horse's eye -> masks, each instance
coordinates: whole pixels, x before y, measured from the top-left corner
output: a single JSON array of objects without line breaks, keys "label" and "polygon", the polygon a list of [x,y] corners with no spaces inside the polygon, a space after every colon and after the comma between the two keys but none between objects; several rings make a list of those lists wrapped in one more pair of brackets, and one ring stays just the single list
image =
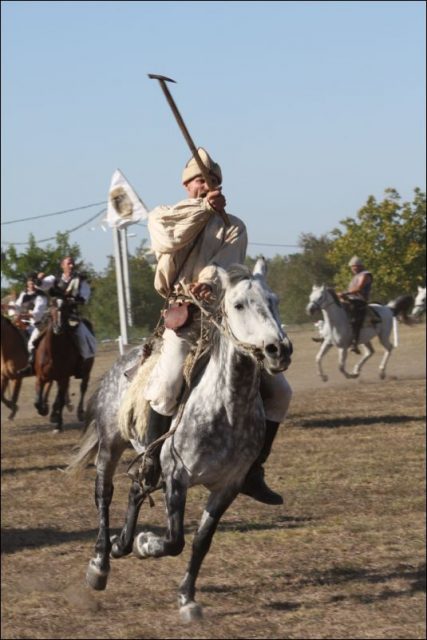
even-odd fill
[{"label": "horse's eye", "polygon": [[244,307],[244,305],[240,303],[238,303],[234,305],[234,308],[238,310],[242,310]]}]

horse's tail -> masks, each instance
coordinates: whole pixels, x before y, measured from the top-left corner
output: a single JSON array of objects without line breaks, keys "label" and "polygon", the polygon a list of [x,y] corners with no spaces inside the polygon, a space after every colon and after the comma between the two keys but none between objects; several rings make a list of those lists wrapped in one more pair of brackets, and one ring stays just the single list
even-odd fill
[{"label": "horse's tail", "polygon": [[400,319],[403,322],[408,325],[412,325],[412,320],[408,314],[414,303],[414,299],[412,295],[402,295],[395,299],[388,302],[386,306],[392,310],[394,318]]},{"label": "horse's tail", "polygon": [[95,413],[95,407],[97,400],[98,392],[95,392],[89,401],[87,408],[85,421],[80,441],[76,446],[77,451],[71,459],[64,472],[73,478],[80,475],[85,468],[95,457],[97,453],[99,444],[99,438],[96,426]]},{"label": "horse's tail", "polygon": [[398,324],[397,319],[395,315],[393,315],[393,320],[392,318],[393,324],[393,345],[395,348],[398,347]]}]

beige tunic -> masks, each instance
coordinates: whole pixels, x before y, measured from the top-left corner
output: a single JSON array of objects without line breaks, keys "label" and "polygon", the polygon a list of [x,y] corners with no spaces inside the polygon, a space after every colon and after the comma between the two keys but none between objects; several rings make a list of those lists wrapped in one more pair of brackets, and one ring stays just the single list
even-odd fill
[{"label": "beige tunic", "polygon": [[150,233],[152,247],[158,260],[154,285],[159,294],[166,297],[173,286],[179,283],[184,286],[194,282],[205,282],[211,284],[216,290],[215,265],[227,268],[234,263],[244,263],[247,246],[247,233],[245,224],[237,217],[229,215],[230,226],[226,227],[221,217],[209,204],[205,198],[186,199],[173,206],[160,206],[151,211],[148,218],[148,228]]}]

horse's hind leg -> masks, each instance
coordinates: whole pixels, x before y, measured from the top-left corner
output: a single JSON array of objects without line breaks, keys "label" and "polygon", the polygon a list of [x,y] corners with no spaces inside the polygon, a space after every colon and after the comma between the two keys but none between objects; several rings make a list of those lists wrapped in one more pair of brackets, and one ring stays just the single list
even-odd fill
[{"label": "horse's hind leg", "polygon": [[127,555],[132,552],[136,525],[140,509],[145,498],[145,495],[141,486],[138,481],[133,481],[129,492],[128,507],[124,526],[119,536],[114,536],[110,539],[112,544],[111,553],[112,557],[117,558]]},{"label": "horse's hind leg", "polygon": [[198,619],[202,617],[202,609],[200,605],[195,602],[195,594],[196,590],[195,585],[201,565],[205,557],[209,550],[212,540],[214,534],[221,517],[236,497],[237,492],[231,492],[228,489],[227,493],[222,492],[211,493],[204,511],[199,528],[193,540],[191,557],[188,565],[186,573],[179,589],[178,601],[180,608],[180,617],[185,622],[190,622]]},{"label": "horse's hind leg", "polygon": [[109,526],[109,509],[113,494],[113,475],[118,462],[126,446],[124,441],[116,439],[114,442],[102,444],[98,452],[97,465],[97,473],[95,483],[95,501],[99,517],[99,531],[97,540],[95,546],[95,556],[90,560],[86,575],[86,579],[89,586],[97,590],[102,590],[106,587],[110,566],[109,555],[111,550],[111,546]]},{"label": "horse's hind leg", "polygon": [[381,379],[385,379],[386,375],[386,366],[389,358],[393,349],[393,347],[392,343],[388,341],[384,341],[383,344],[385,351],[384,355],[379,366],[380,376]]},{"label": "horse's hind leg", "polygon": [[80,397],[78,406],[77,411],[77,417],[79,421],[84,421],[85,416],[84,409],[84,400],[87,389],[88,388],[89,376],[87,373],[82,379],[80,386]]},{"label": "horse's hind leg", "polygon": [[374,353],[374,349],[370,341],[362,345],[363,347],[365,352],[359,362],[357,362],[353,369],[353,376],[358,377],[363,366],[369,358],[371,358]]}]

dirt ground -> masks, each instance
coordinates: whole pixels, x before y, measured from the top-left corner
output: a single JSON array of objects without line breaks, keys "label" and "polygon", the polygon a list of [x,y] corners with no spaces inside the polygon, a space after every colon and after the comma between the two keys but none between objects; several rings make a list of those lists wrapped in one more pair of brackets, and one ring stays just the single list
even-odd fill
[{"label": "dirt ground", "polygon": [[[266,468],[268,482],[285,496],[285,505],[271,508],[240,495],[223,517],[199,576],[197,599],[204,609],[204,620],[187,626],[179,621],[176,593],[190,555],[191,539],[202,513],[207,491],[196,487],[189,494],[186,519],[186,547],[180,557],[141,561],[133,556],[113,561],[106,591],[92,592],[85,584],[85,571],[97,537],[97,514],[93,501],[95,469],[90,466],[74,484],[62,472],[80,435],[75,413],[65,412],[65,432],[54,435],[47,419],[37,416],[32,404],[34,380],[25,380],[15,421],[7,420],[8,410],[2,406],[2,638],[94,638],[333,638],[425,638],[425,325],[399,327],[399,348],[392,353],[385,382],[378,379],[378,366],[382,351],[379,346],[358,380],[346,380],[338,371],[335,349],[323,361],[330,380],[324,384],[315,373],[314,358],[319,346],[310,340],[315,334],[311,327],[290,327],[288,331],[294,345],[294,359],[287,376],[295,393],[288,418],[279,433]],[[110,523],[115,533],[122,526],[129,484],[125,471],[133,456],[130,450],[123,458],[116,476]],[[153,508],[142,507],[139,528],[163,528],[165,521],[161,495]],[[111,365],[118,353],[110,345],[99,351],[91,384]],[[77,404],[77,381],[72,382],[72,401]]]}]

